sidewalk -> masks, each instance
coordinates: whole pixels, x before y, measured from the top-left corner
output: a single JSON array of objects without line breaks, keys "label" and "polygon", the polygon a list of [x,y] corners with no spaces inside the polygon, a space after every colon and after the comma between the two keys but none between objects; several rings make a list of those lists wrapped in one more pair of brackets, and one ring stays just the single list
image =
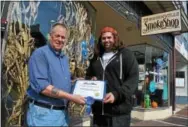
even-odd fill
[{"label": "sidewalk", "polygon": [[[146,126],[162,126],[160,127],[167,126],[171,127],[174,126],[178,126],[187,127],[188,125],[188,105],[177,105],[176,108],[177,109],[174,115],[172,115],[172,116],[165,119],[155,120],[140,120],[132,118],[131,121],[131,127],[141,126],[145,127]],[[89,117],[71,118],[71,125],[69,126],[90,126],[92,125],[91,120],[92,118],[91,117],[93,116]]]},{"label": "sidewalk", "polygon": [[131,124],[132,127],[137,126],[180,126],[185,127],[183,126],[187,127],[188,125],[188,105],[177,105],[177,109],[180,108],[180,110],[175,113],[175,114],[168,118],[159,120],[151,120],[143,121],[132,119]]}]

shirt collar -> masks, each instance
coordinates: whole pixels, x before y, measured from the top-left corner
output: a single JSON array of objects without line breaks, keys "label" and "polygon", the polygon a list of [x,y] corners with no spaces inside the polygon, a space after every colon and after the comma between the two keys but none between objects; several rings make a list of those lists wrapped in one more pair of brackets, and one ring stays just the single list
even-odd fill
[{"label": "shirt collar", "polygon": [[59,51],[59,52],[53,49],[51,45],[49,43],[48,45],[50,49],[55,55],[59,57],[59,56],[61,57],[65,56],[64,55],[63,51]]}]

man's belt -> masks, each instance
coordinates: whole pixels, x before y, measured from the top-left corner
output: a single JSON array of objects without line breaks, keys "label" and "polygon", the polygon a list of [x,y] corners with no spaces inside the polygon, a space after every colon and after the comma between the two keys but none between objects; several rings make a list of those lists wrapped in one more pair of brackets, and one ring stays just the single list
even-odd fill
[{"label": "man's belt", "polygon": [[32,99],[29,99],[29,101],[35,105],[46,108],[51,109],[58,110],[62,110],[66,109],[66,106],[57,106],[44,103],[36,101]]}]

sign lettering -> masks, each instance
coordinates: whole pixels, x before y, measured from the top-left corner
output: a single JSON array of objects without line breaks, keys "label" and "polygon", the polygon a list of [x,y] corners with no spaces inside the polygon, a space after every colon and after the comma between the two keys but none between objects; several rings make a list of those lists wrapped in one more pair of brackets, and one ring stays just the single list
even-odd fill
[{"label": "sign lettering", "polygon": [[181,25],[180,10],[175,10],[177,11],[174,11],[158,14],[153,15],[144,17],[142,17],[142,21],[140,22],[142,22],[141,31],[141,35],[149,35],[153,34],[169,32],[182,30],[181,29]]}]

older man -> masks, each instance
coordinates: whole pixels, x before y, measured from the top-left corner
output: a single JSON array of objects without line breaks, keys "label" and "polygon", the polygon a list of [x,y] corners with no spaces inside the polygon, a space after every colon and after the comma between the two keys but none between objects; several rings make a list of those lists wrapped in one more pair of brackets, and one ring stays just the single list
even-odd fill
[{"label": "older man", "polygon": [[71,90],[71,85],[69,67],[68,59],[62,51],[61,51],[67,39],[67,27],[63,24],[58,23],[53,25],[50,33],[50,43],[34,51],[31,56],[29,62],[29,82],[30,84],[26,94],[29,96],[29,108],[27,112],[27,122],[28,126],[68,126],[67,105],[68,100],[72,101],[79,104],[85,104],[85,98],[78,95],[74,95],[70,94]]}]

